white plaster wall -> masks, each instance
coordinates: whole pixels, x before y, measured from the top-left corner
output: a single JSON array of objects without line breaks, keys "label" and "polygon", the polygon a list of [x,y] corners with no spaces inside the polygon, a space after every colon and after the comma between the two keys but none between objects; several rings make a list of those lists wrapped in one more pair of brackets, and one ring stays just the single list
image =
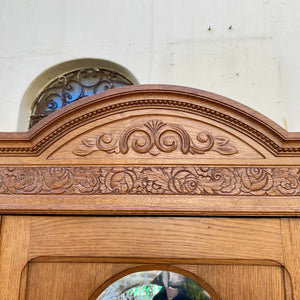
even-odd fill
[{"label": "white plaster wall", "polygon": [[[0,0],[0,131],[26,130],[17,126],[20,103],[27,87],[42,71],[56,64],[73,59],[86,57],[106,59],[121,64],[132,72],[141,83],[160,83],[182,85],[206,90],[220,94],[241,102],[264,114],[290,131],[300,131],[300,40],[300,2],[296,0],[242,0],[214,0],[39,0]],[[20,112],[26,114],[30,112]]]}]

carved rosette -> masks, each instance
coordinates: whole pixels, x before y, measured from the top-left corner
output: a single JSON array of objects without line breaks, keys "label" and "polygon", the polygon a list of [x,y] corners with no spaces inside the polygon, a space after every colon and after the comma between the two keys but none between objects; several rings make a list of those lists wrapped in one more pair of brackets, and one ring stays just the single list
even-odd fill
[{"label": "carved rosette", "polygon": [[227,138],[223,136],[213,136],[211,133],[203,131],[199,132],[194,142],[187,131],[181,126],[174,124],[167,124],[157,120],[152,120],[141,125],[130,126],[123,131],[117,139],[113,138],[112,134],[108,133],[100,133],[97,138],[89,137],[84,138],[81,142],[81,144],[74,148],[72,152],[78,156],[86,156],[96,151],[102,151],[107,153],[126,154],[131,148],[134,152],[142,154],[147,153],[155,156],[161,153],[169,153],[179,149],[182,154],[203,154],[208,151],[215,151],[223,155],[232,155],[238,153],[237,148],[231,144]]},{"label": "carved rosette", "polygon": [[75,195],[108,194],[138,194],[153,195],[157,194],[166,195],[209,195],[236,196],[251,195],[274,196],[291,196],[300,195],[300,168],[290,167],[267,168],[263,167],[151,167],[89,167],[84,166],[80,167],[0,167],[0,194],[40,195],[63,194]]}]

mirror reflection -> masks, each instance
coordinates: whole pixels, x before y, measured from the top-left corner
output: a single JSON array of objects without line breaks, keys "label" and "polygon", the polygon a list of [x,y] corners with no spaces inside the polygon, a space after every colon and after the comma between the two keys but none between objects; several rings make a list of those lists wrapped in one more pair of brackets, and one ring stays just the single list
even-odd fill
[{"label": "mirror reflection", "polygon": [[112,284],[103,291],[97,299],[98,300],[211,300],[212,298],[206,290],[193,280],[181,274],[167,271],[155,270],[150,271],[146,271],[133,273],[123,277]]}]

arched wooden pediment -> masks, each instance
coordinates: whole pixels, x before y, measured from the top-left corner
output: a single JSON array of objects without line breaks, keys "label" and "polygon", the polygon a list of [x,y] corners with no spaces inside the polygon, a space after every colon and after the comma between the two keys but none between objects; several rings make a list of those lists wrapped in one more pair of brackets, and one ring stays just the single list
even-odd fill
[{"label": "arched wooden pediment", "polygon": [[[250,137],[251,142],[247,141],[253,147],[257,147],[256,142],[275,156],[295,156],[300,154],[300,140],[299,133],[289,133],[268,118],[239,103],[227,98],[207,92],[190,88],[162,85],[138,85],[112,90],[85,98],[52,114],[26,133],[4,133],[0,134],[1,142],[0,153],[5,155],[16,155],[18,154],[32,156],[38,155],[63,136],[80,128],[87,130],[94,127],[133,116],[145,116],[145,124],[155,120],[164,122],[164,116],[170,116],[190,120],[196,120],[220,129],[238,136],[242,135],[240,140],[245,140],[244,136]],[[108,118],[103,123],[98,120]],[[87,124],[93,124],[90,128]]]},{"label": "arched wooden pediment", "polygon": [[189,88],[158,85],[132,86],[108,91],[83,99],[52,114],[25,133],[1,133],[0,138],[0,209],[16,212],[22,207],[32,213],[48,210],[49,212],[111,214],[192,214],[241,215],[246,214],[299,215],[300,178],[300,134],[287,132],[267,118],[237,102],[217,95]]}]

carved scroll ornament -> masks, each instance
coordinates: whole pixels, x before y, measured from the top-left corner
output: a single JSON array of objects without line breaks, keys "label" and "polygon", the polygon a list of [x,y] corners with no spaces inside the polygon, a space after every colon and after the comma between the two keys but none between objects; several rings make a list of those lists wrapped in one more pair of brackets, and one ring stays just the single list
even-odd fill
[{"label": "carved scroll ornament", "polygon": [[183,167],[176,167],[18,167],[12,168],[0,167],[0,194],[23,194],[38,195],[67,194],[72,195],[79,194],[83,195],[98,194],[146,194],[151,195],[155,194],[176,195],[215,195],[232,196],[236,195],[291,196],[300,195],[300,168],[290,167],[267,168],[262,167]]},{"label": "carved scroll ornament", "polygon": [[[187,131],[181,126],[174,124],[167,124],[157,120],[153,120],[141,125],[136,125],[128,127],[124,130],[115,142],[111,133],[102,133],[96,138],[88,137],[82,140],[80,145],[73,149],[73,154],[80,156],[86,156],[96,151],[103,151],[107,153],[119,153],[126,154],[130,148],[137,153],[149,153],[152,155],[157,155],[163,152],[168,153],[180,149],[183,154],[191,153],[192,154],[203,154],[208,151],[215,151],[223,155],[232,155],[238,153],[237,148],[231,144],[227,138],[223,136],[214,136],[210,133],[202,131],[197,135],[197,142],[193,142]],[[131,142],[128,139],[135,134]]]}]

